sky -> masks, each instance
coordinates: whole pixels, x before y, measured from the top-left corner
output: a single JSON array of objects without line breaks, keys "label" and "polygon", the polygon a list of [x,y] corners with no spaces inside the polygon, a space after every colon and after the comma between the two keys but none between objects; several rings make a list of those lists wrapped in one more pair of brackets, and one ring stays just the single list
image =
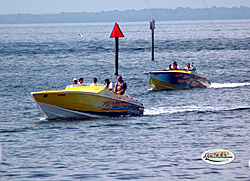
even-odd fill
[{"label": "sky", "polygon": [[220,7],[236,7],[245,6],[250,7],[250,0],[0,0],[0,14],[15,14],[20,13],[24,14],[28,13],[35,14],[50,14],[52,13],[57,14],[63,12],[96,12],[118,10],[122,11],[134,9],[136,10],[155,8],[169,8],[174,9],[178,7],[203,8],[209,8],[213,6]]}]

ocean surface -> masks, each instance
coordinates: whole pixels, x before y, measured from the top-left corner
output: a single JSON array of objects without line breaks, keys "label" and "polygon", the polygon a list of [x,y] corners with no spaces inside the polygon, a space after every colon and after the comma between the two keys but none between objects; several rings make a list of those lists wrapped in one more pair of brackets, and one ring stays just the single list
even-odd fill
[{"label": "ocean surface", "polygon": [[[226,21],[204,21],[156,22],[155,37],[155,61],[151,61],[151,32],[149,28],[149,22],[129,23],[123,22],[118,23],[125,37],[119,39],[119,73],[127,83],[128,87],[126,94],[138,99],[145,107],[144,115],[137,117],[132,116],[81,120],[45,120],[37,108],[30,93],[35,91],[64,89],[67,85],[72,84],[73,78],[85,77],[84,83],[91,83],[94,76],[101,84],[107,76],[114,83],[115,40],[109,37],[115,23],[62,24],[0,25],[0,144],[2,148],[2,160],[0,164],[1,181],[10,180],[14,181],[43,180],[164,180],[250,180],[249,162],[250,158],[250,70],[250,20],[228,20]],[[213,83],[209,89],[197,89],[150,92],[147,84],[143,75],[145,71],[164,69],[175,60],[182,69],[189,62],[194,62],[199,74],[208,78]],[[234,153],[237,159],[226,165],[212,165],[204,162],[201,158],[201,154],[205,151],[218,148],[225,149]]]}]

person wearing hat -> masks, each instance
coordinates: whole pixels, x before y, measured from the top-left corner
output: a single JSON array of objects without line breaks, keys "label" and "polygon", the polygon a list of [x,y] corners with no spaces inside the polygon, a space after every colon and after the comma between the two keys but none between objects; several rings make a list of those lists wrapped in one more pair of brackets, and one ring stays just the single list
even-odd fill
[{"label": "person wearing hat", "polygon": [[77,84],[77,78],[74,78],[73,81],[73,86],[71,87],[77,87],[78,82]]},{"label": "person wearing hat", "polygon": [[193,71],[196,71],[196,67],[194,65],[192,61],[190,64],[190,68],[191,67]]},{"label": "person wearing hat", "polygon": [[112,90],[113,88],[113,83],[109,81],[108,77],[107,79],[106,77],[104,81],[105,83],[105,88],[109,89],[107,90]]}]

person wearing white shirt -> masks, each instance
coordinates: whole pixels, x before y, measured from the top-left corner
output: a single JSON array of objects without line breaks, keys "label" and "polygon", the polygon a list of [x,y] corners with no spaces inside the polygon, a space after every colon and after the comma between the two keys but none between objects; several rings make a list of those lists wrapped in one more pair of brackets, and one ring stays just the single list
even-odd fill
[{"label": "person wearing white shirt", "polygon": [[86,86],[83,84],[84,78],[80,77],[82,78],[79,78],[78,86]]},{"label": "person wearing white shirt", "polygon": [[89,85],[92,86],[98,86],[97,82],[97,78],[93,78],[93,83]]},{"label": "person wearing white shirt", "polygon": [[104,81],[105,83],[105,88],[109,89],[107,90],[112,90],[113,88],[113,83],[109,81],[108,77],[107,79],[106,77]]},{"label": "person wearing white shirt", "polygon": [[190,65],[190,63],[187,63],[187,67],[185,67],[185,71],[186,70],[192,71],[193,69]]}]

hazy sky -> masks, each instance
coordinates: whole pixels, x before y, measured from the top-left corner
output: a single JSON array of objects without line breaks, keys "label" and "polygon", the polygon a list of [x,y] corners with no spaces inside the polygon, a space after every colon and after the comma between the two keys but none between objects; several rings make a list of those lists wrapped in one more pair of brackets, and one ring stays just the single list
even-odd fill
[{"label": "hazy sky", "polygon": [[170,8],[174,9],[178,7],[203,8],[209,8],[213,6],[222,7],[233,7],[246,6],[250,7],[250,0],[0,0],[0,14],[26,13],[37,14],[49,13],[72,12],[83,12],[81,11],[90,12],[95,12],[116,10],[125,11],[123,10],[133,9],[138,10],[146,8]]}]

